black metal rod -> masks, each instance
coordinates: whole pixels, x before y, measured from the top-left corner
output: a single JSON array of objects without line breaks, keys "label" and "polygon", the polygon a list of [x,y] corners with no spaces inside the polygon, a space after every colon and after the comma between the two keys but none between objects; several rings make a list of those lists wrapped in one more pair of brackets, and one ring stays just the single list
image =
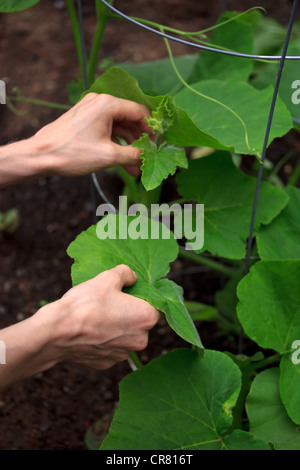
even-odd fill
[{"label": "black metal rod", "polygon": [[[267,125],[264,142],[260,164],[259,168],[252,212],[251,219],[250,228],[247,246],[247,252],[245,262],[244,276],[248,274],[250,266],[251,254],[255,222],[257,212],[258,202],[264,167],[264,163],[267,150],[271,127],[273,119],[275,107],[280,85],[288,47],[295,18],[298,0],[294,0],[293,6],[290,18],[286,36],[283,51],[280,62],[276,79],[275,86],[270,109]],[[241,328],[241,333],[239,341],[239,353],[241,353],[243,331]]]}]

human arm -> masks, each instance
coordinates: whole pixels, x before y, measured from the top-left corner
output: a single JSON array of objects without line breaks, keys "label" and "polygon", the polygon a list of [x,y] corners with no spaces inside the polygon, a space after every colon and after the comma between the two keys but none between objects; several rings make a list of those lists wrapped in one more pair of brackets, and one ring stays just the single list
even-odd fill
[{"label": "human arm", "polygon": [[122,292],[123,286],[130,286],[136,282],[136,275],[128,266],[120,265],[112,269],[104,272],[92,279],[72,288],[60,299],[43,307],[32,316],[25,320],[0,331],[0,339],[6,345],[6,364],[0,364],[0,392],[21,380],[48,369],[61,362],[67,362],[76,363],[104,370],[127,358],[130,352],[142,350],[147,346],[148,338],[148,331],[158,322],[159,314],[157,310],[145,301]]},{"label": "human arm", "polygon": [[[105,94],[88,93],[82,100],[52,123],[45,126],[29,139],[17,142],[0,147],[0,187],[34,179],[39,177],[52,175],[69,176],[77,176],[87,174],[111,167],[122,165],[133,169],[132,173],[136,175],[136,170],[140,163],[140,150],[130,145],[141,136],[143,132],[152,133],[144,118],[150,115],[148,108],[131,101],[121,99]],[[127,142],[128,146],[122,146],[116,142],[117,137],[123,138]]]}]

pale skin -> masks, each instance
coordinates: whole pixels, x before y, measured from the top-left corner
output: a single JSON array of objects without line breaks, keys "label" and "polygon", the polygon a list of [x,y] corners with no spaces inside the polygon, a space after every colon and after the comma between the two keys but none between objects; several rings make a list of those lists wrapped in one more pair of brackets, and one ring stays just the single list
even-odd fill
[{"label": "pale skin", "polygon": [[[75,363],[102,370],[109,368],[119,362],[127,359],[131,351],[139,351],[147,348],[149,331],[159,320],[159,312],[147,302],[122,292],[122,288],[133,285],[136,281],[136,275],[127,265],[120,265],[110,270],[103,272],[94,278],[71,289],[60,299],[43,307],[26,320],[0,330],[0,340],[4,341],[6,348],[6,364],[0,364],[0,393],[21,380],[48,369],[61,362]],[[150,115],[148,108],[132,102],[105,95],[90,93],[69,111],[27,140],[0,147],[0,187],[55,174],[68,177],[83,175],[106,168],[121,165],[133,174],[138,174],[140,162],[139,150],[130,145],[145,132],[151,133],[144,118]],[[127,142],[128,146],[120,146],[117,142],[116,137],[121,137]]]}]

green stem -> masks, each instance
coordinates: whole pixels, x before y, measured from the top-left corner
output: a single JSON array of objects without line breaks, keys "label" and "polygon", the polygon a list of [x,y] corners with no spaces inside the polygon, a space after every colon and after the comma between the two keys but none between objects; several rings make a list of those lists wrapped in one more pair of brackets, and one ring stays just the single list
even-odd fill
[{"label": "green stem", "polygon": [[294,171],[288,182],[288,185],[292,186],[296,186],[298,181],[300,177],[300,163],[298,163],[298,164],[294,170]]},{"label": "green stem", "polygon": [[207,266],[214,270],[223,274],[227,276],[232,277],[233,276],[235,271],[229,267],[226,266],[216,261],[211,259],[204,256],[199,255],[181,248],[179,250],[179,256],[186,259],[190,260],[196,263],[197,264]]},{"label": "green stem", "polygon": [[241,369],[242,375],[242,384],[239,396],[235,406],[233,410],[233,420],[232,424],[230,428],[226,434],[230,434],[234,429],[242,429],[243,425],[243,417],[245,406],[245,402],[252,382],[252,378],[251,373],[270,365],[280,360],[282,354],[276,354],[274,355],[245,367],[244,369]]},{"label": "green stem", "polygon": [[129,355],[133,363],[136,367],[137,369],[141,369],[143,366],[142,362],[140,360],[137,355],[133,350]]},{"label": "green stem", "polygon": [[295,149],[293,149],[281,158],[274,168],[271,172],[269,176],[269,178],[273,177],[273,176],[277,175],[280,170],[290,158],[291,158],[299,151]]},{"label": "green stem", "polygon": [[76,10],[73,3],[73,0],[66,0],[66,4],[69,17],[71,24],[73,35],[74,41],[75,43],[78,60],[81,72],[82,77],[84,73],[83,66],[83,60],[81,47],[81,43],[80,28],[77,16]]},{"label": "green stem", "polygon": [[[221,27],[255,10],[263,10],[261,11],[266,12],[265,8],[259,7],[253,7],[245,11],[219,23],[206,29],[193,32],[189,32],[180,30],[167,26],[159,24],[155,22],[136,17],[130,17],[134,20],[137,21],[142,24],[143,24],[160,29],[161,27],[166,31],[171,32],[175,34],[186,36],[199,36],[206,37],[206,33]],[[118,14],[113,14],[110,16],[117,18],[121,18]]]},{"label": "green stem", "polygon": [[247,367],[247,371],[249,372],[251,371],[255,371],[265,367],[279,361],[282,355],[278,353],[274,355],[260,361],[254,363]]},{"label": "green stem", "polygon": [[44,107],[59,109],[63,110],[67,110],[71,109],[71,106],[58,103],[50,102],[37,99],[22,97],[24,96],[13,97],[15,96],[7,96],[7,99],[10,101],[22,102],[29,103],[35,105],[46,106]]},{"label": "green stem", "polygon": [[230,434],[234,429],[242,429],[243,425],[243,417],[245,405],[246,398],[249,392],[250,387],[252,380],[250,375],[247,370],[242,370],[242,383],[239,395],[236,404],[233,409],[232,413],[233,419],[232,424],[230,428],[226,434]]},{"label": "green stem", "polygon": [[145,191],[141,201],[142,205],[143,204],[148,208],[146,209],[150,209],[151,204],[158,204],[160,199],[162,189],[162,185],[161,185],[156,188],[152,190],[148,191]]},{"label": "green stem", "polygon": [[106,24],[109,17],[111,16],[107,8],[103,9],[103,5],[101,5],[99,1],[96,0],[95,3],[97,15],[97,25],[93,40],[90,54],[88,64],[88,80],[89,86],[94,82],[99,52]]}]

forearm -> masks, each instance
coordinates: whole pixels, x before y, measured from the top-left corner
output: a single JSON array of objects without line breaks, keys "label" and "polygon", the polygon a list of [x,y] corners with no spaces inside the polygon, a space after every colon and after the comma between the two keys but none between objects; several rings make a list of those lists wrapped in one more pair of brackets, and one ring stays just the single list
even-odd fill
[{"label": "forearm", "polygon": [[41,144],[36,138],[33,137],[29,139],[13,143],[0,147],[0,188],[3,187],[22,182],[31,180],[43,176],[48,176],[51,172],[51,158]]},{"label": "forearm", "polygon": [[52,337],[55,331],[53,320],[53,315],[43,307],[33,316],[23,321],[1,330],[0,335],[1,344],[5,346],[5,352],[6,364],[0,363],[0,392],[5,390],[15,383],[33,375],[48,369],[59,362],[57,351],[53,346],[54,342]]}]

